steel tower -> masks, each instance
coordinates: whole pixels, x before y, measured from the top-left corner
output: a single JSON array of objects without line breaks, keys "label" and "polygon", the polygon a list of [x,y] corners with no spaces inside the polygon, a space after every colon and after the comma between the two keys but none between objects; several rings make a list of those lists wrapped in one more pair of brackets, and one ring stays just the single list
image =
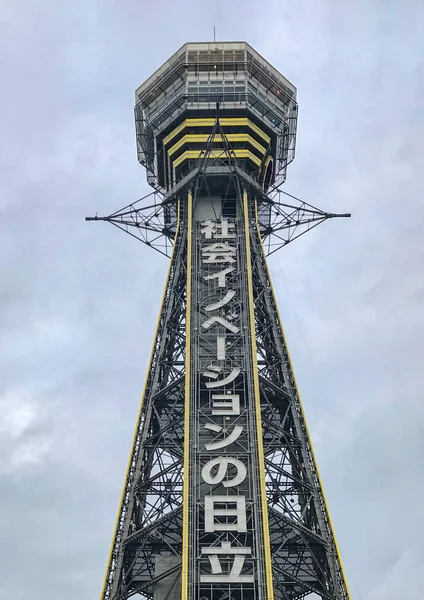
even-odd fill
[{"label": "steel tower", "polygon": [[109,216],[90,219],[108,221],[171,258],[111,548],[100,600],[143,598],[158,600],[276,600],[312,599],[347,600],[349,595],[265,257],[320,223],[336,215],[322,211],[283,192],[279,186],[285,181],[286,169],[294,157],[297,116],[296,88],[246,43],[187,43],[137,90],[135,112],[138,159],[145,167],[153,193]]}]

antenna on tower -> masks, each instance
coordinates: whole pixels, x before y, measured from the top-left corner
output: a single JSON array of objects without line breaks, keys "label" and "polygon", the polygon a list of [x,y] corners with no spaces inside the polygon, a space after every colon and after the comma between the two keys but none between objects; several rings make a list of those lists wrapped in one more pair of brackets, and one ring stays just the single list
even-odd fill
[{"label": "antenna on tower", "polygon": [[216,42],[216,29],[214,25],[213,29],[214,37],[214,42]]}]

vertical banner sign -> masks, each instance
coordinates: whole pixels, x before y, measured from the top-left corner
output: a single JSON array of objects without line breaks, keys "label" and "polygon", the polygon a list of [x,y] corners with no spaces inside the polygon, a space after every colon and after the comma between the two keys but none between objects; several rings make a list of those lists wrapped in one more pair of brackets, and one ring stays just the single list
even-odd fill
[{"label": "vertical banner sign", "polygon": [[245,270],[241,254],[242,232],[238,231],[237,219],[228,219],[196,221],[193,235],[197,242],[195,265],[196,315],[192,334],[196,376],[196,391],[193,438],[196,460],[192,475],[192,487],[196,508],[196,542],[193,550],[196,583],[199,590],[199,598],[210,599],[218,597],[216,592],[221,590],[235,598],[258,598],[258,551],[257,534],[260,525],[258,512],[260,504],[257,497],[254,448],[253,394],[249,387],[247,372],[250,356],[248,351],[249,334],[246,298]]}]

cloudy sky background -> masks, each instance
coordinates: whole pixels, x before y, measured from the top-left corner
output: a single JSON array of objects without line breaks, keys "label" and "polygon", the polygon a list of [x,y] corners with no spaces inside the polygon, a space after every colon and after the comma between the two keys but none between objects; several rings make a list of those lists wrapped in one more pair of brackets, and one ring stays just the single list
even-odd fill
[{"label": "cloudy sky background", "polygon": [[166,260],[107,224],[84,222],[85,215],[108,214],[148,192],[144,172],[136,161],[132,95],[136,87],[186,41],[210,41],[216,24],[218,40],[247,40],[298,87],[300,103],[297,156],[289,171],[285,190],[330,211],[352,211],[353,219],[328,222],[272,258],[271,267],[287,334],[351,590],[353,600],[421,600],[424,583],[424,511],[423,307],[424,5],[421,1],[345,0],[193,1],[91,0],[56,1],[2,0],[0,4],[1,133],[0,255],[1,273],[0,302],[0,600],[91,600],[99,595],[166,270]]}]

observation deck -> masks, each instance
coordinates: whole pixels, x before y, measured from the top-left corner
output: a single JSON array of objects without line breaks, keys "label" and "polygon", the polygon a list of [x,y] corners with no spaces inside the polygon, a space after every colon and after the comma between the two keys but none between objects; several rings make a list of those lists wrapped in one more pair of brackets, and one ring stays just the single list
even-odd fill
[{"label": "observation deck", "polygon": [[[285,179],[287,165],[294,159],[297,118],[296,88],[280,73],[247,43],[243,42],[186,43],[148,79],[136,91],[135,116],[138,160],[146,168],[148,183],[158,191],[168,193],[206,159],[210,164],[225,161],[230,147],[232,159],[243,171],[266,191],[270,185],[280,185]],[[220,128],[225,134],[213,132],[218,113]],[[204,150],[207,143],[209,148],[207,157]]]}]

